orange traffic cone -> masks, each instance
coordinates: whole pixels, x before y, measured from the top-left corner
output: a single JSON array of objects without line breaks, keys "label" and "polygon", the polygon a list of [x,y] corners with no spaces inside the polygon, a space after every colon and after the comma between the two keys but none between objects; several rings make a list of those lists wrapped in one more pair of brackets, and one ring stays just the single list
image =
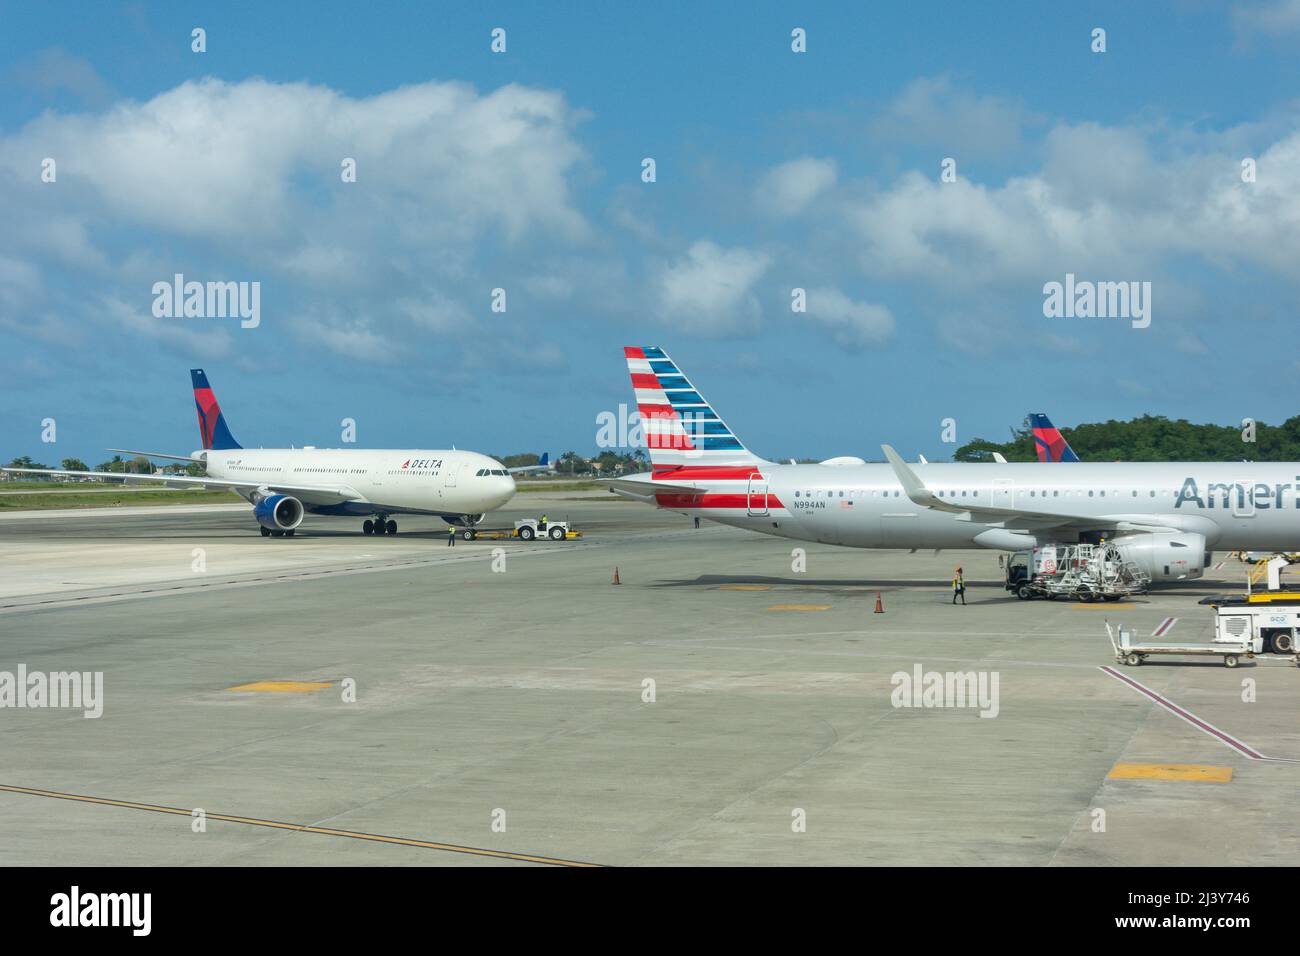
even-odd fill
[{"label": "orange traffic cone", "polygon": [[620,585],[621,583],[618,568],[616,565],[614,572],[612,584],[615,585]]},{"label": "orange traffic cone", "polygon": [[875,606],[874,613],[879,614],[885,614],[880,593],[878,591]]}]

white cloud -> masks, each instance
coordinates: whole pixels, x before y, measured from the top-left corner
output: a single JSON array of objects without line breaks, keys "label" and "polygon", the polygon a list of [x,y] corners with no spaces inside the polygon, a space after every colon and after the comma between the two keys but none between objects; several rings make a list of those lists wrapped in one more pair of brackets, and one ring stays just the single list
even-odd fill
[{"label": "white cloud", "polygon": [[1300,0],[1255,0],[1255,2],[1239,3],[1232,8],[1232,22],[1239,45],[1258,35],[1275,36],[1300,30]]},{"label": "white cloud", "polygon": [[1041,117],[1031,113],[1018,101],[997,96],[976,94],[973,90],[955,85],[948,75],[915,78],[870,124],[870,130],[881,140],[917,145],[937,146],[958,160],[959,170],[965,158],[1003,155],[1018,149],[1024,127],[1041,122]]},{"label": "white cloud", "polygon": [[94,107],[102,106],[111,99],[111,89],[87,59],[70,54],[58,46],[41,50],[15,64],[11,72],[13,79],[22,86],[45,93],[65,91],[75,96],[83,102]]},{"label": "white cloud", "polygon": [[[586,223],[569,203],[566,173],[583,155],[568,133],[577,119],[560,95],[511,85],[484,95],[461,83],[426,83],[355,99],[322,86],[301,83],[279,84],[256,79],[233,83],[210,79],[186,82],[143,103],[123,102],[97,115],[45,115],[0,144],[0,164],[18,173],[48,155],[60,161],[60,179],[89,187],[91,197],[119,221],[138,223],[168,233],[247,243],[273,236],[301,235],[301,217],[314,206],[327,224],[339,212],[354,226],[358,210],[379,214],[395,229],[419,223],[425,236],[462,241],[495,227],[516,239],[535,226],[573,239],[586,233]],[[357,160],[357,184],[344,184],[339,177],[344,156]]]},{"label": "white cloud", "polygon": [[837,169],[834,161],[808,157],[804,157],[775,166],[763,176],[756,189],[755,198],[760,208],[772,214],[780,216],[792,216],[802,212],[817,198],[835,185],[837,178]]},{"label": "white cloud", "polygon": [[[157,318],[151,313],[150,303],[137,304],[124,300],[115,293],[104,296],[95,312],[101,320],[114,326],[118,332],[125,331],[154,341],[185,357],[209,360],[222,360],[230,358],[235,351],[231,333],[221,325],[233,320],[202,318]],[[246,335],[255,335],[254,330],[239,330],[235,320],[235,328]]]},{"label": "white cloud", "polygon": [[441,332],[468,331],[473,324],[473,318],[468,309],[457,302],[435,292],[423,299],[401,299],[396,304],[397,312],[421,329]]},{"label": "white cloud", "polygon": [[865,243],[860,260],[868,275],[911,279],[965,289],[1007,282],[1043,282],[1069,271],[1111,278],[1147,278],[1179,259],[1197,259],[1216,266],[1259,265],[1295,280],[1293,240],[1300,223],[1300,194],[1288,186],[1300,178],[1300,132],[1291,132],[1258,155],[1258,182],[1242,183],[1239,157],[1208,141],[1201,149],[1159,158],[1141,132],[1083,124],[1057,127],[1047,136],[1044,165],[1036,173],[1009,179],[1001,185],[985,185],[962,178],[951,184],[913,171],[903,175],[892,186],[844,201],[853,241]]},{"label": "white cloud", "polygon": [[398,346],[374,330],[368,320],[342,318],[333,314],[322,313],[298,316],[290,321],[290,326],[303,343],[322,347],[344,357],[379,364],[395,362],[402,354]]},{"label": "white cloud", "polygon": [[658,288],[661,316],[667,322],[685,330],[705,334],[724,334],[754,330],[761,318],[761,308],[753,288],[769,267],[771,259],[767,254],[742,248],[723,248],[707,240],[699,240],[692,245],[685,256],[666,266],[660,274]]},{"label": "white cloud", "polygon": [[[390,331],[410,323],[440,333],[466,326],[469,310],[495,282],[483,277],[534,260],[537,246],[549,252],[586,246],[593,230],[573,202],[570,179],[587,158],[572,133],[582,117],[557,93],[512,84],[484,94],[463,83],[421,83],[366,97],[350,97],[322,85],[252,80],[231,83],[211,78],[184,83],[142,102],[122,101],[98,113],[48,113],[0,140],[0,204],[9,220],[31,224],[20,230],[0,230],[0,259],[21,263],[50,289],[94,281],[98,297],[108,293],[131,315],[149,307],[151,283],[180,271],[196,279],[259,279],[279,307],[266,318],[273,327],[278,315],[347,316],[347,320],[289,321],[289,326],[319,330],[303,342],[366,360],[388,360]],[[44,156],[58,161],[58,182],[40,183],[38,176]],[[357,183],[342,182],[340,164],[345,157],[357,160]],[[153,327],[129,320],[121,326],[136,334],[157,336]]]},{"label": "white cloud", "polygon": [[886,306],[856,301],[835,288],[818,288],[808,290],[806,317],[829,330],[834,341],[847,351],[856,352],[884,343],[892,337],[895,325],[894,317]]}]

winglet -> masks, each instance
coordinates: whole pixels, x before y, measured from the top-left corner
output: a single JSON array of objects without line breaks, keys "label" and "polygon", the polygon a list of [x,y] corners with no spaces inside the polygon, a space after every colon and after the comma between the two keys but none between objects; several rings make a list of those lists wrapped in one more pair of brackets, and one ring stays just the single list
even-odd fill
[{"label": "winglet", "polygon": [[883,444],[882,450],[909,499],[914,503],[921,506],[946,511],[961,511],[966,509],[957,508],[941,500],[928,489],[923,482],[891,445]]},{"label": "winglet", "polygon": [[935,495],[917,475],[894,449],[892,445],[881,445],[880,450],[884,452],[887,459],[904,491],[917,505],[923,505],[927,507],[933,507],[937,502]]}]

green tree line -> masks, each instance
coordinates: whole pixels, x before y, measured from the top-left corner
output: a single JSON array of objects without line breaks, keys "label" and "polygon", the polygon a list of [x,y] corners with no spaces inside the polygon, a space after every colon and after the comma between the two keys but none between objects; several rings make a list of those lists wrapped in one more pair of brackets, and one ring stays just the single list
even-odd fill
[{"label": "green tree line", "polygon": [[[1059,430],[1082,461],[1094,461],[1300,461],[1300,416],[1292,417],[1276,427],[1257,421],[1252,434],[1246,425],[1195,424],[1183,419],[1172,420],[1163,416],[1144,415],[1130,420],[1083,424]],[[1013,429],[1014,439],[1003,443],[978,438],[958,448],[953,460],[966,462],[990,460],[994,451],[999,452],[1009,461],[1037,461],[1031,427],[1027,417],[1020,427]]]}]

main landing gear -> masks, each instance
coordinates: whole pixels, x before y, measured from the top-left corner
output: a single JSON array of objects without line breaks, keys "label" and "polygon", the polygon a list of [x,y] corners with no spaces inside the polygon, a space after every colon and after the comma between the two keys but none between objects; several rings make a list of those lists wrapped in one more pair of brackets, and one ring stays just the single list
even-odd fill
[{"label": "main landing gear", "polygon": [[367,518],[363,523],[363,533],[366,535],[397,535],[397,524],[394,520],[390,520],[385,516],[381,515],[372,520]]},{"label": "main landing gear", "polygon": [[289,537],[294,536],[295,532],[294,530],[273,530],[263,526],[259,529],[263,537],[273,536],[280,537]]}]

